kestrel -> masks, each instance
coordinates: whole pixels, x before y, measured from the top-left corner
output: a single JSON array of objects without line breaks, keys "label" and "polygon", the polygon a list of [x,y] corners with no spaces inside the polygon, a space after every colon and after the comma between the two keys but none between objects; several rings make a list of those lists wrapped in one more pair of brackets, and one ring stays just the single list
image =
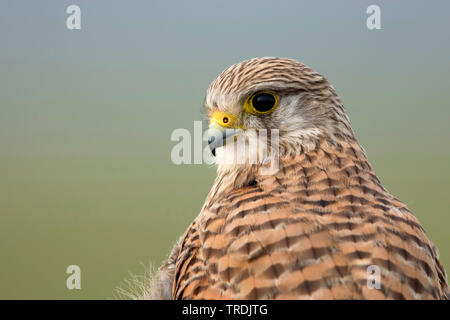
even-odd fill
[{"label": "kestrel", "polygon": [[[439,261],[437,250],[428,238],[419,222],[406,206],[385,189],[369,164],[366,154],[356,138],[342,104],[334,89],[323,76],[297,61],[281,58],[256,58],[233,65],[221,73],[208,87],[205,104],[211,127],[222,132],[223,139],[218,139],[217,134],[209,141],[214,155],[220,150],[223,156],[217,155],[217,177],[200,213],[188,228],[156,275],[150,288],[150,298],[163,299],[447,299],[448,289],[445,270]],[[268,158],[257,163],[246,161],[235,163],[223,160],[237,139],[242,136],[247,144],[257,143],[247,132],[264,129],[268,132],[278,131],[278,168],[270,174],[262,172],[274,158]],[[268,138],[266,150],[272,149]]]}]

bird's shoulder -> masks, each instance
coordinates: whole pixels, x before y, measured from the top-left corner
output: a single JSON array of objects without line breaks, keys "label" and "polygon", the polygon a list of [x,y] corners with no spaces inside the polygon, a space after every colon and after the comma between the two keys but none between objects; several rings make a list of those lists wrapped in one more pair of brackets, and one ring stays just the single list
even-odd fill
[{"label": "bird's shoulder", "polygon": [[[356,145],[348,145],[341,148],[320,148],[313,153],[296,155],[282,159],[279,170],[275,174],[258,177],[255,184],[217,195],[206,204],[199,215],[186,232],[177,263],[175,296],[187,298],[331,298],[426,298],[441,297],[447,286],[445,272],[438,260],[436,249],[428,238],[419,222],[405,205],[386,191],[368,163],[362,150]],[[381,290],[372,290],[367,286],[368,266],[377,266],[381,271]]]}]

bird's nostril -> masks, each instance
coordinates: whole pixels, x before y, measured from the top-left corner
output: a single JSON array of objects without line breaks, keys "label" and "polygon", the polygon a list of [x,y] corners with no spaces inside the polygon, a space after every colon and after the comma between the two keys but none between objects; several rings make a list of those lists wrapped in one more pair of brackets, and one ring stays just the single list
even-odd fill
[{"label": "bird's nostril", "polygon": [[224,117],[223,119],[223,123],[225,123],[225,124],[229,122],[229,121],[228,117]]}]

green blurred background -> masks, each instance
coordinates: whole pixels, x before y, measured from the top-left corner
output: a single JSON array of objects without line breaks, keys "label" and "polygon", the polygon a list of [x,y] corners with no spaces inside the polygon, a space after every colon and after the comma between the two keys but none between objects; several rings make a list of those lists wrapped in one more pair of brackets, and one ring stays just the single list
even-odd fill
[{"label": "green blurred background", "polygon": [[[328,78],[342,98],[354,128],[381,180],[392,193],[408,204],[440,251],[443,264],[450,269],[450,197],[449,193],[450,129],[450,44],[448,40],[450,3],[445,1],[289,1],[32,1],[0,1],[0,298],[26,298],[97,299],[112,298],[114,289],[131,275],[144,272],[141,263],[159,265],[175,241],[198,213],[215,176],[215,168],[205,165],[173,165],[170,160],[170,152],[175,143],[169,140],[175,128],[193,129],[193,120],[202,120],[202,105],[206,88],[219,72],[231,64],[256,56],[282,56],[302,61]],[[72,264],[80,265],[82,274],[82,290],[67,290],[65,269]],[[366,9],[371,3],[381,6],[382,31],[366,29]],[[66,6],[77,3],[81,8],[81,31],[66,29]]]}]

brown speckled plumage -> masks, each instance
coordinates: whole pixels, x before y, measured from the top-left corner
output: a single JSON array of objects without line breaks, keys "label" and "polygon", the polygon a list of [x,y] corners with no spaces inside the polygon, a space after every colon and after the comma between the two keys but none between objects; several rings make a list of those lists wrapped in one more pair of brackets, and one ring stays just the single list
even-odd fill
[{"label": "brown speckled plumage", "polygon": [[[335,91],[322,76],[296,61],[277,58],[256,58],[233,66],[224,71],[211,85],[207,92],[206,107],[211,112],[218,109],[238,115],[246,126],[256,129],[280,129],[280,151],[279,170],[271,175],[260,175],[260,165],[218,165],[218,175],[202,210],[181,239],[171,257],[172,277],[164,284],[171,287],[173,299],[445,299],[448,290],[445,271],[439,262],[437,252],[418,221],[403,203],[396,199],[384,188],[372,169],[364,151],[356,140],[343,107]],[[257,90],[271,90],[281,96],[280,105],[272,114],[257,118],[242,113],[242,100]],[[367,269],[371,264],[381,269],[381,289],[370,289],[367,285],[368,274]]]}]

